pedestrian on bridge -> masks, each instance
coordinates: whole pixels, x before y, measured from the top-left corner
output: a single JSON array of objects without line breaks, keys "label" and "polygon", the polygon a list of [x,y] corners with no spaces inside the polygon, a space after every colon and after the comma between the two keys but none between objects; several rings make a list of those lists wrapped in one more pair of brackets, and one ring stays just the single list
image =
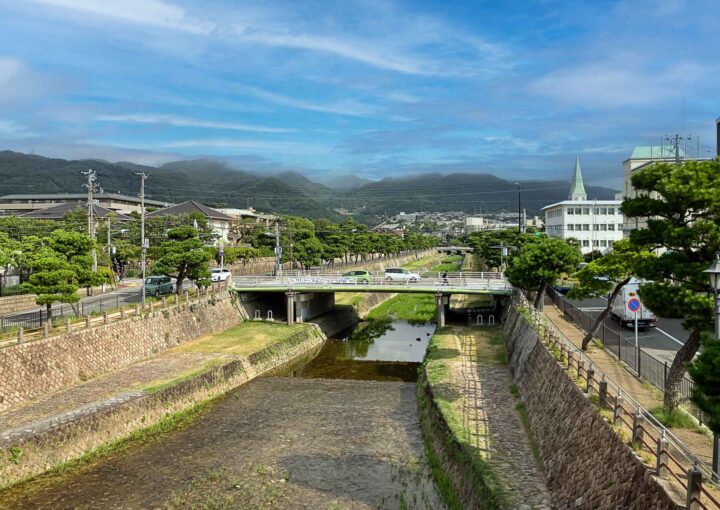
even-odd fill
[{"label": "pedestrian on bridge", "polygon": [[444,286],[449,285],[448,276],[448,274],[446,270],[442,275],[443,282],[442,285]]}]

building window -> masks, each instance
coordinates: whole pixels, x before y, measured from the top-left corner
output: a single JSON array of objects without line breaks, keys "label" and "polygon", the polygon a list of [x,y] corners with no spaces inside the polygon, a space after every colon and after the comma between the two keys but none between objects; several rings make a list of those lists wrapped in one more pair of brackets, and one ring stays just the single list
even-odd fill
[{"label": "building window", "polygon": [[608,208],[607,211],[607,213],[611,215],[615,214],[615,212],[614,208]]},{"label": "building window", "polygon": [[609,240],[607,241],[608,247],[612,247],[613,245],[613,241],[611,240]]},{"label": "building window", "polygon": [[573,215],[574,213],[574,209],[572,208],[568,208],[568,213],[569,215]]},{"label": "building window", "polygon": [[577,215],[581,215],[582,213],[582,208],[575,208],[575,214]]},{"label": "building window", "polygon": [[597,215],[601,214],[600,213],[600,208],[595,208],[594,210],[594,214]]},{"label": "building window", "polygon": [[608,213],[607,208],[604,207],[600,209],[600,214],[606,214]]},{"label": "building window", "polygon": [[583,240],[582,242],[582,246],[585,247],[589,247],[589,240]]},{"label": "building window", "polygon": [[589,215],[590,213],[590,209],[588,208],[583,208],[583,214],[585,215]]},{"label": "building window", "polygon": [[588,224],[583,224],[583,231],[589,231],[590,229],[590,225]]},{"label": "building window", "polygon": [[610,231],[614,231],[615,229],[615,225],[613,224],[608,224],[607,226],[607,230]]},{"label": "building window", "polygon": [[599,226],[598,224],[594,224],[593,226],[593,230],[595,231],[599,231]]},{"label": "building window", "polygon": [[600,242],[600,246],[603,247],[607,247],[607,241],[605,240],[601,240]]},{"label": "building window", "polygon": [[582,225],[580,224],[575,224],[575,230],[577,231],[581,231],[582,229]]},{"label": "building window", "polygon": [[599,246],[598,240],[593,240],[593,247],[598,247],[598,244]]},{"label": "building window", "polygon": [[601,224],[600,226],[600,230],[602,231],[606,231],[607,229],[607,225],[605,224]]},{"label": "building window", "polygon": [[573,231],[574,229],[574,225],[570,224],[568,224],[568,229],[569,231]]}]

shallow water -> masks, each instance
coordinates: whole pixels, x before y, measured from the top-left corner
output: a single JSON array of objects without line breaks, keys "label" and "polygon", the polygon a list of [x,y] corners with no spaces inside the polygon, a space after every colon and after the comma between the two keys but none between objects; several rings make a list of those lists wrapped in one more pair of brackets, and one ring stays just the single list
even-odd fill
[{"label": "shallow water", "polygon": [[304,361],[282,371],[282,375],[289,375],[306,378],[326,378],[413,382],[417,380],[417,369],[422,361],[434,328],[431,324],[416,325],[403,321],[376,321],[363,322],[337,335],[326,342],[316,357],[309,361]]}]

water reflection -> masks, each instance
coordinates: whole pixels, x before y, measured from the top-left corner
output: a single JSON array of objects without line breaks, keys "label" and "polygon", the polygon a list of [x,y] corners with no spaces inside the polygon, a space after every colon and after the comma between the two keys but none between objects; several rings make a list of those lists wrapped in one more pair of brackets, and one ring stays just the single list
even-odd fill
[{"label": "water reflection", "polygon": [[406,321],[395,321],[386,319],[365,321],[327,341],[317,356],[311,360],[299,366],[292,367],[286,374],[306,378],[326,378],[415,381],[417,377],[417,369],[424,356],[434,325],[430,324],[412,324]]}]

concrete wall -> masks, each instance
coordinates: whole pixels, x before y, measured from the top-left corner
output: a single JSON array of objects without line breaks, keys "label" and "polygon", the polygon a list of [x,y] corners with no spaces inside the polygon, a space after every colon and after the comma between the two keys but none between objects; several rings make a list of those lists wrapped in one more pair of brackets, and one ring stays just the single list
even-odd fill
[{"label": "concrete wall", "polygon": [[211,298],[201,304],[182,305],[113,323],[60,336],[2,348],[0,354],[0,410],[41,396],[63,387],[71,385],[148,358],[164,350],[202,335],[222,331],[239,323],[241,318],[238,309],[234,306],[226,293],[220,293],[215,300]]},{"label": "concrete wall", "polygon": [[188,409],[206,400],[223,394],[266,372],[290,362],[320,347],[325,339],[318,328],[310,327],[305,331],[279,342],[248,357],[239,357],[221,366],[214,367],[196,376],[154,393],[140,391],[127,395],[110,397],[107,401],[82,410],[62,419],[53,419],[39,424],[33,429],[19,429],[0,436],[0,452],[8,451],[12,448],[18,448],[22,453],[18,463],[0,462],[0,488],[42,473],[53,467],[77,458],[99,446],[127,436],[136,430],[152,426],[171,414]]},{"label": "concrete wall", "polygon": [[620,508],[653,509],[670,509],[679,508],[666,492],[662,484],[623,441],[600,415],[595,406],[570,378],[545,347],[524,317],[511,307],[505,327],[508,340],[508,360],[514,379],[526,408],[533,436],[537,441],[545,468],[548,485],[559,508],[616,509]]}]

